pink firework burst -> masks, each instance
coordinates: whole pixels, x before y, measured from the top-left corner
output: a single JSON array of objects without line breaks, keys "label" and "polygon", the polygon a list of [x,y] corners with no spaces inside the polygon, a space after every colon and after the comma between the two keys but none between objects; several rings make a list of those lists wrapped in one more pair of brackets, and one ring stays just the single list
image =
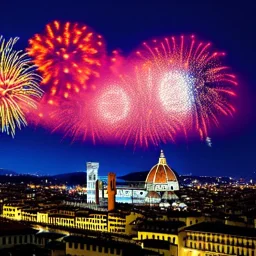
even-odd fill
[{"label": "pink firework burst", "polygon": [[91,140],[94,144],[98,141],[103,140],[100,124],[97,122],[97,118],[94,116],[97,114],[94,108],[93,101],[93,97],[88,94],[84,93],[79,95],[79,97],[73,98],[69,100],[64,100],[61,104],[61,106],[51,113],[50,112],[50,117],[52,125],[52,132],[58,132],[64,133],[64,137],[68,137],[72,138],[72,141],[80,141]]},{"label": "pink firework burst", "polygon": [[183,130],[181,124],[175,116],[166,115],[159,103],[159,100],[157,94],[157,80],[154,73],[150,68],[140,67],[132,68],[132,71],[120,76],[120,82],[116,85],[112,85],[107,87],[98,98],[97,105],[97,115],[103,127],[107,127],[111,137],[120,140],[126,145],[131,143],[135,146],[147,147],[152,144],[154,145],[158,145],[162,142],[164,143],[175,140],[175,136],[179,131]]},{"label": "pink firework burst", "polygon": [[143,61],[144,65],[150,67],[160,73],[158,94],[160,95],[160,101],[166,111],[171,115],[176,115],[182,117],[185,124],[190,123],[190,128],[196,129],[202,139],[207,137],[212,123],[219,127],[219,117],[221,114],[226,116],[232,115],[235,111],[231,98],[235,96],[234,87],[238,84],[235,75],[229,72],[229,68],[221,64],[221,57],[225,56],[225,53],[211,51],[211,43],[204,43],[196,40],[194,36],[188,37],[180,36],[161,39],[143,43],[143,48],[136,52],[137,56]]}]

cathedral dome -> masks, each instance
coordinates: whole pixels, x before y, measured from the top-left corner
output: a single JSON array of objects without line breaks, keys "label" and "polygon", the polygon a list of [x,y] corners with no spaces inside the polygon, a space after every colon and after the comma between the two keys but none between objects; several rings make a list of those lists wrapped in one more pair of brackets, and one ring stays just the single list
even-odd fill
[{"label": "cathedral dome", "polygon": [[148,174],[145,182],[147,190],[150,191],[168,191],[179,190],[178,181],[176,176],[174,172],[167,164],[164,154],[162,149],[161,152],[158,164],[157,164],[151,168],[150,172]]}]

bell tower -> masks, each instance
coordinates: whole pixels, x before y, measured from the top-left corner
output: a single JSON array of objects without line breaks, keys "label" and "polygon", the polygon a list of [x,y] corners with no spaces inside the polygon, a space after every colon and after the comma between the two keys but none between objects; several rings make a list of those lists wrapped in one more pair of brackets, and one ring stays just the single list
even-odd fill
[{"label": "bell tower", "polygon": [[96,186],[96,182],[98,179],[98,175],[99,163],[93,162],[87,162],[87,203],[96,203]]}]

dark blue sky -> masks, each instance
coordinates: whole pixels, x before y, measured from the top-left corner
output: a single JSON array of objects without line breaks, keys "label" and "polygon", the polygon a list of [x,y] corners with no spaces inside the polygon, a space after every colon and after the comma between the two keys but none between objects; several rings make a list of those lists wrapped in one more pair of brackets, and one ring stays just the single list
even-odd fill
[{"label": "dark blue sky", "polygon": [[111,1],[105,0],[99,1],[75,0],[71,1],[51,0],[38,1],[32,0],[1,1],[0,32],[5,37],[17,36],[21,38],[18,47],[26,48],[28,39],[36,33],[41,32],[46,24],[55,19],[66,21],[76,21],[88,24],[105,37],[109,51],[119,48],[127,54],[145,40],[157,36],[188,34],[192,33],[203,39],[213,42],[217,49],[227,52],[226,62],[239,77],[239,91],[238,106],[239,112],[233,120],[223,124],[220,134],[211,135],[213,144],[212,148],[207,147],[206,143],[195,140],[186,141],[155,148],[133,151],[133,148],[125,148],[121,146],[92,145],[88,143],[77,143],[71,144],[69,139],[62,140],[61,136],[42,129],[25,128],[17,133],[15,140],[4,134],[0,134],[0,168],[10,169],[22,173],[34,173],[38,171],[50,174],[85,170],[85,162],[90,161],[100,161],[100,175],[106,175],[108,171],[116,172],[120,175],[132,171],[148,170],[158,159],[160,148],[164,149],[169,164],[180,174],[190,173],[202,175],[224,175],[247,176],[256,171],[255,157],[256,133],[256,117],[254,107],[256,88],[255,61],[256,57],[255,44],[256,38],[255,31],[256,23],[254,1],[171,1],[153,1],[143,0],[131,1]]}]

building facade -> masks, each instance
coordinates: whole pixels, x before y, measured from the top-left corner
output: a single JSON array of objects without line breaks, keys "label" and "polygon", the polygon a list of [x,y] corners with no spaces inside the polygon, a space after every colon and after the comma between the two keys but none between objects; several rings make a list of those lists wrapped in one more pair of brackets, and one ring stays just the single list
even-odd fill
[{"label": "building facade", "polygon": [[98,175],[99,163],[93,162],[88,162],[87,165],[87,203],[96,203],[96,192],[95,194],[96,188],[96,182],[98,179]]}]

